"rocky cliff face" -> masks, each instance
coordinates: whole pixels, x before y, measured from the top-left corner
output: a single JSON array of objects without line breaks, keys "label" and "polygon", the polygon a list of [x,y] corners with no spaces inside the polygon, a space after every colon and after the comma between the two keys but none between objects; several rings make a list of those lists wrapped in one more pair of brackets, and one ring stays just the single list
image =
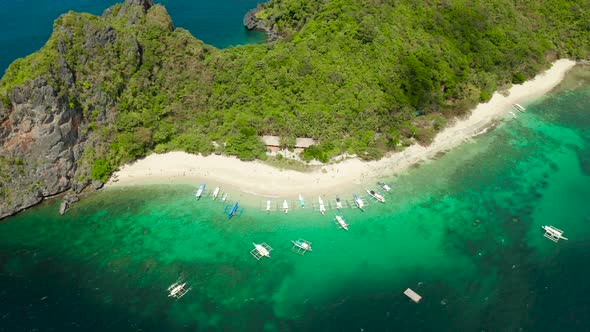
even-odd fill
[{"label": "rocky cliff face", "polygon": [[0,127],[0,162],[2,166],[0,218],[37,203],[45,197],[60,193],[71,187],[76,169],[76,162],[80,157],[83,150],[84,136],[80,131],[80,125],[83,119],[80,110],[70,106],[67,97],[59,96],[54,88],[42,77],[12,90],[10,97],[12,107],[3,113],[8,114]]},{"label": "rocky cliff face", "polygon": [[280,38],[280,35],[275,30],[271,24],[264,20],[258,19],[257,15],[261,10],[261,6],[259,6],[247,12],[244,17],[243,22],[244,26],[249,30],[253,30],[265,32],[267,35],[267,41],[271,42]]},{"label": "rocky cliff face", "polygon": [[[71,13],[58,18],[59,24],[37,63],[33,60],[29,61],[38,67],[47,62],[47,69],[15,86],[6,83],[34,66],[20,68],[20,73],[2,78],[4,90],[0,104],[0,219],[40,202],[43,198],[55,195],[70,189],[80,191],[90,183],[90,164],[84,160],[84,153],[90,148],[94,148],[98,140],[92,129],[108,123],[111,117],[106,113],[115,103],[120,90],[108,88],[107,84],[113,77],[123,81],[141,65],[141,47],[133,33],[124,33],[101,21],[86,20],[82,15]],[[153,6],[152,0],[129,0],[118,10],[133,14],[127,16],[128,24],[133,24]],[[113,66],[117,66],[117,71],[127,73],[116,77],[110,75]],[[111,14],[108,10],[105,15]]]}]

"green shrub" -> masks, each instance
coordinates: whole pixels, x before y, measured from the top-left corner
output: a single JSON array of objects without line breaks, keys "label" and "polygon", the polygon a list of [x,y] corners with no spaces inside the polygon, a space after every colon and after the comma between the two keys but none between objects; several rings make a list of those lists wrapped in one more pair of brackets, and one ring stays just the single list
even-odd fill
[{"label": "green shrub", "polygon": [[95,160],[92,166],[91,171],[91,176],[93,180],[98,180],[104,182],[107,180],[112,171],[110,164],[106,161],[102,159],[97,159],[99,160]]}]

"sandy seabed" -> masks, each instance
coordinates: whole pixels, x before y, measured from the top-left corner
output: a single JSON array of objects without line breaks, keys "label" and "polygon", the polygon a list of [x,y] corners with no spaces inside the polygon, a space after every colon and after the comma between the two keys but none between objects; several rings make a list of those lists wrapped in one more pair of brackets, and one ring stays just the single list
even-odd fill
[{"label": "sandy seabed", "polygon": [[221,186],[226,190],[234,190],[250,194],[272,197],[295,196],[299,193],[308,194],[322,194],[340,192],[354,188],[366,183],[372,183],[381,177],[389,177],[408,169],[411,165],[432,159],[436,154],[449,150],[483,132],[497,119],[504,117],[511,117],[512,105],[544,95],[561,82],[565,75],[577,62],[567,59],[554,61],[551,68],[523,84],[513,86],[505,96],[496,92],[489,101],[478,105],[467,118],[456,120],[437,135],[433,143],[426,147],[415,144],[398,153],[393,153],[377,161],[366,162],[358,159],[349,159],[338,163],[325,165],[312,172],[300,172],[292,170],[278,169],[258,161],[244,162],[235,157],[212,155],[206,157],[182,152],[171,152],[163,154],[153,154],[135,162],[121,167],[107,183],[107,187],[112,187],[132,185],[190,183],[196,186],[203,182],[211,186]]}]

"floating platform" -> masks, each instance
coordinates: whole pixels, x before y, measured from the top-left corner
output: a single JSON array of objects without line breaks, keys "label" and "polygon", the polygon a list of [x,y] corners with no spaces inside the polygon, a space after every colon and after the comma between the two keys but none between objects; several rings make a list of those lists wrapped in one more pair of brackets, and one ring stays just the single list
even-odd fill
[{"label": "floating platform", "polygon": [[419,303],[422,298],[421,296],[409,288],[407,288],[404,292],[405,295],[409,298],[416,303]]}]

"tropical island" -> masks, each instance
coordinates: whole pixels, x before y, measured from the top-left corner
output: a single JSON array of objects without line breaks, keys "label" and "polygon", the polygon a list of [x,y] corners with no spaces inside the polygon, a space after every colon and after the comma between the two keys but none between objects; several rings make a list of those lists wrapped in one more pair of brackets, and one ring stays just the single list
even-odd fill
[{"label": "tropical island", "polygon": [[[101,16],[69,12],[55,20],[53,33],[44,48],[11,64],[0,82],[0,219],[69,189],[79,192],[91,184],[98,189],[117,168],[150,154],[180,151],[206,156],[214,153],[235,156],[243,161],[268,158],[261,135],[279,136],[281,148],[292,148],[298,137],[310,137],[317,143],[307,148],[301,158],[325,163],[344,153],[366,160],[379,160],[388,153],[433,144],[436,134],[455,118],[467,115],[477,104],[489,102],[495,91],[505,91],[513,84],[522,84],[560,59],[587,59],[590,49],[589,12],[575,2],[560,0],[515,3],[511,1],[404,1],[393,3],[346,0],[333,1],[271,0],[249,14],[251,27],[268,31],[273,41],[264,44],[240,46],[221,50],[204,44],[182,28],[175,28],[165,8],[148,0],[130,0],[107,9]],[[555,65],[557,78],[574,63],[566,60]]]}]

